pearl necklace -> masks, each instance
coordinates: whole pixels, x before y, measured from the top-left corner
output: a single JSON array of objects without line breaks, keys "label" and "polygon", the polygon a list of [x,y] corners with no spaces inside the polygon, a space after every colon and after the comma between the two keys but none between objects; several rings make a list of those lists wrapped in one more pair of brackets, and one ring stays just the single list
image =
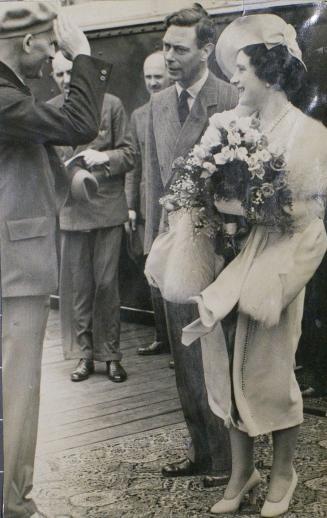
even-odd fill
[{"label": "pearl necklace", "polygon": [[264,132],[266,134],[270,134],[282,120],[287,114],[290,110],[292,106],[291,102],[287,102],[278,115],[274,120],[267,128]]}]

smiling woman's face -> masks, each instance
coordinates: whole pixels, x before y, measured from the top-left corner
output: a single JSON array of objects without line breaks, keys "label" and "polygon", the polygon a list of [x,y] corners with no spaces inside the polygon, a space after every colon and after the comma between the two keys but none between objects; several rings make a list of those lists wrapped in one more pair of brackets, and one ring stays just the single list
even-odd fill
[{"label": "smiling woman's face", "polygon": [[242,50],[238,53],[235,72],[230,81],[238,88],[239,94],[239,104],[246,106],[254,111],[261,108],[264,104],[269,90],[266,83],[257,77],[255,72],[255,68],[251,65],[249,56],[247,56]]}]

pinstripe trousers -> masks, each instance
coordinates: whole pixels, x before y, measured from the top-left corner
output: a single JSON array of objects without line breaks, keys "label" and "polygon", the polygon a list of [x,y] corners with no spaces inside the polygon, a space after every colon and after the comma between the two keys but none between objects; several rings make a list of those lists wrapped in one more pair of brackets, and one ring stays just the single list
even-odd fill
[{"label": "pinstripe trousers", "polygon": [[[123,225],[85,231],[62,231],[62,241],[61,270],[68,268],[71,275],[73,325],[81,351],[79,357],[99,361],[121,360],[122,356],[120,349],[120,303],[118,277],[118,271]],[[71,296],[67,291],[67,287],[61,283],[60,290],[60,297]]]},{"label": "pinstripe trousers", "polygon": [[175,364],[176,383],[184,416],[191,438],[191,446],[186,454],[203,473],[218,474],[225,474],[230,472],[231,466],[231,456],[228,432],[222,420],[213,413],[209,406],[204,376],[200,339],[187,348],[182,344],[181,339],[183,327],[195,320],[198,316],[197,306],[193,304],[178,304],[165,301],[165,308],[167,316],[169,338]]}]

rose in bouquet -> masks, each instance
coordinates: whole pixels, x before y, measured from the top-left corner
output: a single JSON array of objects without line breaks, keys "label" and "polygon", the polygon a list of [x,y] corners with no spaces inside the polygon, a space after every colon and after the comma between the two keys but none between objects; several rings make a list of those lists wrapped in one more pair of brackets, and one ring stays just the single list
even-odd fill
[{"label": "rose in bouquet", "polygon": [[248,220],[278,227],[282,231],[290,231],[292,227],[292,220],[290,214],[285,211],[285,207],[292,208],[292,195],[287,181],[288,172],[283,151],[270,144],[268,137],[260,131],[260,121],[255,117],[248,117],[238,118],[230,112],[225,114],[217,114],[212,118],[210,132],[203,137],[202,145],[208,150],[217,168],[210,176],[210,189],[215,199],[229,200],[236,199],[242,202]]},{"label": "rose in bouquet", "polygon": [[[237,200],[242,204],[248,221],[274,226],[285,232],[292,232],[292,219],[289,213],[285,211],[285,207],[292,208],[292,198],[287,179],[288,172],[283,151],[270,145],[269,140],[260,130],[260,121],[255,117],[237,117],[234,111],[214,115],[210,120],[210,124],[199,145],[195,146],[186,158],[178,158],[173,164],[174,174],[167,195],[161,199],[161,203],[169,210],[194,206],[203,212],[203,221],[210,226],[214,212],[212,206],[220,200],[226,201]],[[237,218],[229,217],[228,222],[237,221]]]}]

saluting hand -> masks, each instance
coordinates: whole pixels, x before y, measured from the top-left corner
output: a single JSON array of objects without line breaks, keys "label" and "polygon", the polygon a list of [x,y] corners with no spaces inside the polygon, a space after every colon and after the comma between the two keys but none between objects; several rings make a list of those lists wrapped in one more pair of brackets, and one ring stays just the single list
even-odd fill
[{"label": "saluting hand", "polygon": [[89,43],[83,31],[64,14],[60,13],[54,23],[54,29],[59,48],[61,49],[65,57],[70,60],[74,60],[79,54],[90,55],[91,52]]}]

